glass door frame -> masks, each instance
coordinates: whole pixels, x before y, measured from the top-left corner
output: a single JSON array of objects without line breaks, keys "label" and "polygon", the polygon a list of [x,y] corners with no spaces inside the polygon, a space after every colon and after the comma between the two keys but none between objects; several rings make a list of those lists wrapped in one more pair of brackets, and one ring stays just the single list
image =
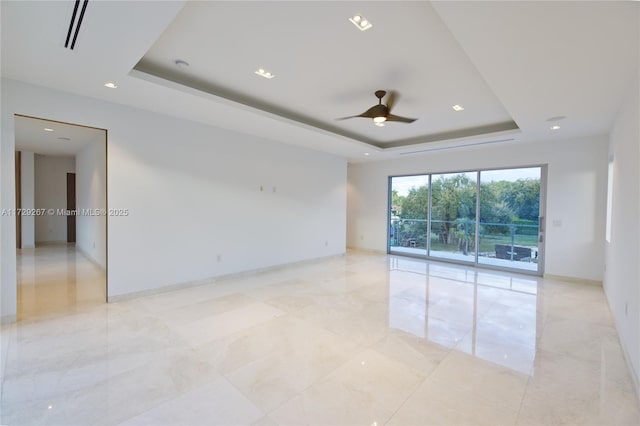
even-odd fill
[{"label": "glass door frame", "polygon": [[[387,230],[387,253],[390,254],[471,266],[486,269],[520,273],[526,275],[543,276],[545,268],[546,224],[546,209],[548,164],[534,164],[520,166],[487,168],[470,170],[420,173],[412,174],[392,175],[388,176]],[[480,187],[481,172],[518,169],[526,169],[529,168],[540,168],[538,239],[538,266],[537,271],[533,271],[516,268],[478,263],[480,236]],[[455,174],[458,173],[476,173],[476,194],[475,235],[474,239],[475,249],[473,261],[468,261],[431,256],[432,180],[433,175],[448,174]],[[391,250],[391,239],[390,232],[392,217],[391,211],[392,201],[393,179],[414,176],[428,176],[428,184],[426,254],[408,253]]]}]

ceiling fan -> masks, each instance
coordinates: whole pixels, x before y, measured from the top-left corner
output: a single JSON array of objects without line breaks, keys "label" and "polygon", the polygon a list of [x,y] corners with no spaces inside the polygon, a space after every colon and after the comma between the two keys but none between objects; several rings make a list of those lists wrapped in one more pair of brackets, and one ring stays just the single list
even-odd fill
[{"label": "ceiling fan", "polygon": [[397,98],[397,92],[391,91],[388,96],[386,105],[382,105],[382,98],[388,93],[383,90],[377,90],[374,95],[378,98],[378,104],[371,107],[366,111],[361,114],[357,115],[339,118],[336,120],[343,120],[360,117],[373,119],[374,124],[380,126],[384,126],[384,123],[388,121],[393,121],[405,123],[412,123],[417,119],[398,116],[390,113]]}]

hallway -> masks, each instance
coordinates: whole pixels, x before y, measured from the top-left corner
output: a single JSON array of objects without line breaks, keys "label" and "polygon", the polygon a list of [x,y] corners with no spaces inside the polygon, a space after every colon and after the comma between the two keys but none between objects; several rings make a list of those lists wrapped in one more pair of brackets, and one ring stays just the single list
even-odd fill
[{"label": "hallway", "polygon": [[86,309],[106,302],[106,285],[105,272],[98,267],[76,249],[74,244],[43,245],[34,249],[26,249],[18,250],[17,259],[18,291],[18,320],[49,316],[63,312],[72,312]]}]

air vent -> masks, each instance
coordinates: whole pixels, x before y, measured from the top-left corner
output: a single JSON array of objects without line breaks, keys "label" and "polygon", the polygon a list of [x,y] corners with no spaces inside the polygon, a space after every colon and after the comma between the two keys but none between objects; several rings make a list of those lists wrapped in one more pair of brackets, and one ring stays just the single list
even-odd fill
[{"label": "air vent", "polygon": [[457,148],[462,148],[471,146],[475,146],[489,144],[505,142],[516,140],[513,138],[509,138],[511,139],[506,139],[490,141],[480,142],[467,144],[463,145],[449,146],[439,147],[426,149],[407,152],[402,152],[398,155],[408,155],[426,152],[444,150],[452,149]]},{"label": "air vent", "polygon": [[78,16],[78,10],[80,7],[81,0],[75,0],[73,12],[69,25],[65,43],[65,48],[74,49],[76,44],[79,32],[89,0],[83,0],[81,10]]}]

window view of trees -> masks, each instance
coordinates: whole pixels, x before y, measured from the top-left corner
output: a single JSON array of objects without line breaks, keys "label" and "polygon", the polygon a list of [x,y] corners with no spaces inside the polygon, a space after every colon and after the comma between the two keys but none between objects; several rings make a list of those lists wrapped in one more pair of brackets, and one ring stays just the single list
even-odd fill
[{"label": "window view of trees", "polygon": [[491,263],[493,258],[537,264],[538,257],[538,231],[540,200],[540,173],[539,168],[531,169],[536,177],[518,178],[505,176],[505,171],[481,171],[480,199],[481,213],[479,230],[480,234],[479,263]]},{"label": "window view of trees", "polygon": [[427,221],[428,201],[428,176],[416,176],[408,179],[404,177],[394,178],[410,186],[406,195],[400,195],[398,189],[392,189],[391,200],[392,207],[391,228],[391,246],[409,247],[415,249],[421,249],[423,254],[426,254],[428,225]]},{"label": "window view of trees", "polygon": [[[540,189],[539,168],[537,177],[509,178],[504,171],[481,171],[479,225],[479,246],[477,250],[480,257],[501,258],[503,246],[507,246],[506,253],[515,252],[509,247],[522,246],[517,256],[508,255],[508,260],[523,260],[527,247],[531,253],[527,260],[534,263],[537,255],[537,243]],[[438,257],[438,253],[459,253],[463,255],[475,255],[477,172],[466,173],[431,175],[431,228],[430,233],[431,255]],[[427,248],[429,192],[428,181],[425,175],[425,184],[402,191],[392,186],[391,202],[392,206],[391,246]]]},{"label": "window view of trees", "polygon": [[434,256],[442,255],[447,252],[460,252],[467,256],[475,252],[475,230],[477,173],[461,173],[457,174],[432,175],[431,240],[431,249]]}]

